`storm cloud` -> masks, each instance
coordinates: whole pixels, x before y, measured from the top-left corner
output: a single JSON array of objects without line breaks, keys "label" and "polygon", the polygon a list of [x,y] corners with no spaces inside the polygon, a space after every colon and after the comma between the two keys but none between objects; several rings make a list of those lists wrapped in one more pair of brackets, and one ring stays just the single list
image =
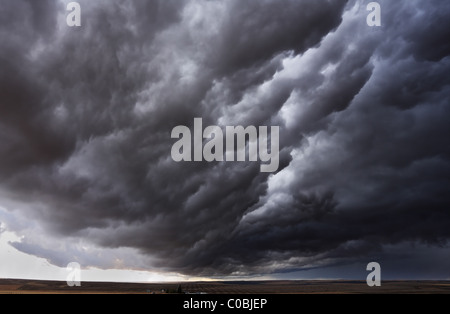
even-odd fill
[{"label": "storm cloud", "polygon": [[[65,23],[67,1],[0,0],[0,204],[3,227],[23,236],[22,240],[11,244],[21,251],[42,257],[61,267],[74,260],[86,267],[122,267],[177,272],[188,275],[207,276],[249,275],[315,268],[380,258],[383,262],[396,257],[388,247],[412,248],[416,243],[437,251],[448,250],[449,229],[450,133],[450,43],[450,3],[443,1],[379,1],[382,9],[382,27],[369,27],[366,23],[368,1],[283,0],[243,1],[232,0],[148,1],[79,1],[82,9],[82,27],[69,28]],[[179,124],[192,128],[195,117],[202,117],[205,125],[280,126],[280,169],[274,174],[261,173],[257,162],[174,162],[171,157],[171,130]],[[450,269],[444,269],[442,276],[450,277]]]}]

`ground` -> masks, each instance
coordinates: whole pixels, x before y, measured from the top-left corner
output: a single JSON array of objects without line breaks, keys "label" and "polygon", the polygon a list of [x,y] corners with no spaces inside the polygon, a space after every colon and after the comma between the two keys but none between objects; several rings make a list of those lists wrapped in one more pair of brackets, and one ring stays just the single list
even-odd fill
[{"label": "ground", "polygon": [[368,287],[365,281],[325,281],[321,280],[289,281],[257,281],[223,282],[192,282],[170,283],[124,283],[92,282],[82,282],[80,287],[69,287],[66,282],[54,281],[20,280],[10,279],[0,279],[0,294],[117,294],[161,294],[176,293],[180,284],[184,293],[229,294],[366,294],[377,293],[400,294],[450,294],[450,281],[383,281],[381,287]]}]

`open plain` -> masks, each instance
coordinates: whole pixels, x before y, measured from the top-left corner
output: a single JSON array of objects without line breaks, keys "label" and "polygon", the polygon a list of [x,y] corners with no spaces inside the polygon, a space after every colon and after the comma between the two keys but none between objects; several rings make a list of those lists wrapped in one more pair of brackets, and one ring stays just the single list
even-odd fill
[{"label": "open plain", "polygon": [[450,281],[383,281],[381,287],[368,287],[365,281],[332,281],[320,280],[286,281],[235,281],[160,283],[123,283],[101,282],[82,282],[80,287],[69,287],[66,282],[56,281],[22,280],[12,279],[0,279],[0,294],[176,294],[180,292],[194,294],[450,294]]}]

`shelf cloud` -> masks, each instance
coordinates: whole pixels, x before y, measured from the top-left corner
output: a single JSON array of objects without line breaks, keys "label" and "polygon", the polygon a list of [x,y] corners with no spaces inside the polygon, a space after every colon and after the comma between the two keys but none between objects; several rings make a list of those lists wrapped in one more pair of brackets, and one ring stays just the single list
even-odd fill
[{"label": "shelf cloud", "polygon": [[[450,213],[450,138],[450,56],[450,3],[443,1],[379,1],[382,11],[382,26],[367,26],[367,1],[285,0],[244,1],[230,0],[80,1],[82,27],[68,27],[65,23],[67,1],[2,0],[0,15],[0,198],[2,229],[12,230],[23,237],[11,245],[23,252],[45,258],[59,267],[76,260],[84,267],[149,269],[199,276],[224,276],[266,274],[369,261],[387,262],[400,258],[387,247],[401,247],[403,256],[414,252],[414,245],[424,245],[437,253],[448,248]],[[194,118],[202,118],[204,125],[280,126],[280,163],[277,173],[261,173],[259,162],[175,162],[171,157],[171,130],[180,124],[193,128]],[[429,260],[437,266],[446,261]],[[450,276],[444,266],[441,276]]]}]

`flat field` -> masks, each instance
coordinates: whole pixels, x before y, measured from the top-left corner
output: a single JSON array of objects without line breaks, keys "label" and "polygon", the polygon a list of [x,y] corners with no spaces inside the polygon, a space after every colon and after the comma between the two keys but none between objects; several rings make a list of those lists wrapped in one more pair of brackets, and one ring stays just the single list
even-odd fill
[{"label": "flat field", "polygon": [[234,281],[163,283],[123,283],[101,282],[82,282],[80,287],[69,287],[66,282],[58,281],[19,280],[13,279],[0,279],[0,294],[167,294],[176,293],[180,285],[183,292],[197,294],[201,293],[212,294],[380,294],[450,294],[450,281],[382,281],[381,287],[368,287],[365,281],[334,281],[314,280],[292,281]]}]

